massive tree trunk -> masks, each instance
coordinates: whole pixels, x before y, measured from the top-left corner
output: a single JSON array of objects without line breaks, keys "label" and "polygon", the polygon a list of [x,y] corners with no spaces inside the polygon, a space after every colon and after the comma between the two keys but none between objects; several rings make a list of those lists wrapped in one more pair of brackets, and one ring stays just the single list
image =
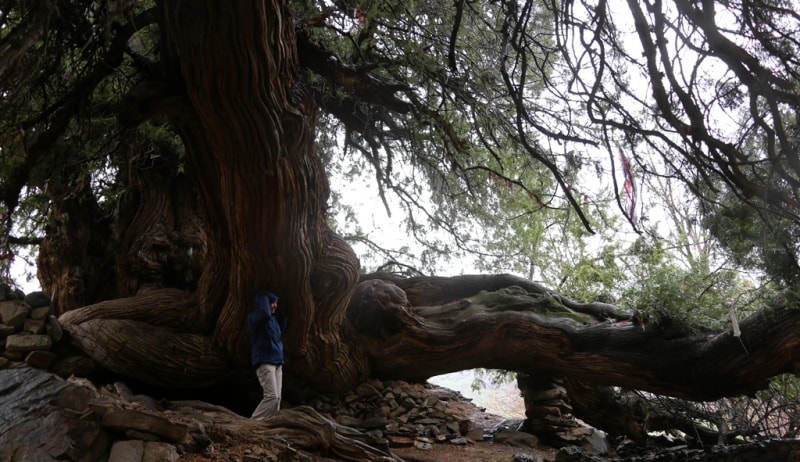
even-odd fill
[{"label": "massive tree trunk", "polygon": [[313,146],[314,114],[298,77],[295,32],[287,2],[218,2],[172,1],[164,3],[165,55],[169,77],[180,81],[188,101],[183,112],[171,118],[187,147],[187,170],[200,188],[207,228],[209,261],[198,286],[198,323],[237,363],[246,364],[249,352],[248,336],[242,334],[255,291],[268,288],[282,295],[292,326],[286,338],[290,359],[298,373],[335,388],[351,386],[363,377],[363,366],[349,344],[338,334],[348,298],[357,280],[358,262],[351,250],[329,231],[324,220],[329,190],[321,161]]},{"label": "massive tree trunk", "polygon": [[[63,322],[74,326],[74,337],[109,368],[132,375],[148,354],[162,358],[164,366],[151,368],[150,382],[173,386],[206,384],[213,375],[188,364],[204,354],[216,358],[206,365],[212,368],[222,365],[229,370],[249,370],[249,343],[244,322],[256,290],[270,289],[280,294],[291,325],[285,340],[292,369],[299,376],[334,390],[346,390],[369,376],[367,357],[344,321],[347,305],[358,280],[359,262],[351,248],[328,228],[326,212],[329,190],[323,165],[314,145],[315,105],[300,78],[294,25],[287,1],[203,2],[163,1],[160,67],[131,91],[121,104],[120,120],[129,127],[156,117],[166,118],[184,142],[185,158],[157,151],[153,157],[142,145],[117,168],[129,186],[111,224],[106,220],[110,213],[76,195],[74,201],[58,201],[65,210],[56,216],[74,219],[58,221],[41,248],[42,286],[53,294],[58,313],[101,302],[80,314],[68,313]],[[143,334],[169,336],[169,342],[138,346]],[[168,322],[163,315],[175,306],[183,307]],[[75,228],[89,223],[99,229]],[[169,288],[185,290],[180,296]],[[89,312],[98,322],[83,317]]]},{"label": "massive tree trunk", "polygon": [[[247,368],[250,350],[244,322],[256,290],[270,289],[280,294],[292,325],[285,340],[290,361],[297,374],[334,389],[346,389],[369,376],[364,351],[342,332],[346,306],[357,281],[359,262],[349,246],[327,228],[326,210],[329,191],[321,160],[314,147],[315,107],[298,76],[294,26],[287,2],[221,2],[167,1],[162,8],[162,56],[160,70],[133,90],[122,105],[121,121],[131,124],[165,114],[182,138],[186,150],[185,169],[190,193],[197,191],[197,205],[187,201],[171,205],[162,199],[175,193],[162,186],[170,183],[153,172],[145,172],[141,181],[154,183],[119,240],[121,269],[118,296],[132,296],[112,303],[138,314],[136,322],[147,322],[147,304],[136,294],[169,286],[191,290],[191,307],[181,315],[181,323],[167,328],[206,337],[211,344],[204,351],[215,351],[240,368]],[[200,279],[181,286],[159,274],[150,281],[148,273],[161,273],[169,266],[166,255],[158,253],[167,245],[183,256],[200,255]],[[179,340],[167,354],[174,356],[198,354]],[[119,360],[118,371],[136,362],[136,348],[117,351],[132,358]],[[110,338],[101,325],[88,329],[105,338]],[[194,219],[180,228],[173,222],[185,219],[187,214]],[[129,329],[130,334],[118,333],[135,341],[137,329]],[[191,372],[181,383],[199,379]],[[183,246],[172,236],[184,236]],[[190,237],[197,236],[204,245],[199,245]],[[84,325],[83,338],[91,336]],[[204,223],[202,231],[192,224]]]}]

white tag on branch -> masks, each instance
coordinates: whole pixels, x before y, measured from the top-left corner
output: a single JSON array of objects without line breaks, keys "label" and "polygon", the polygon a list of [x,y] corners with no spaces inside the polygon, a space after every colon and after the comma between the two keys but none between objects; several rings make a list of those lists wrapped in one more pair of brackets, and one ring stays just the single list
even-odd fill
[{"label": "white tag on branch", "polygon": [[733,333],[734,337],[740,337],[741,333],[738,321],[733,304],[729,304],[729,313],[732,323]]}]

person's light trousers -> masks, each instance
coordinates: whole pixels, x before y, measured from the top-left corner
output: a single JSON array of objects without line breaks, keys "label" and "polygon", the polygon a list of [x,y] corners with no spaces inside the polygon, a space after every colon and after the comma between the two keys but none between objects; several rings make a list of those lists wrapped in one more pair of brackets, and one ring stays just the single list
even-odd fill
[{"label": "person's light trousers", "polygon": [[272,416],[278,413],[280,407],[282,383],[282,365],[262,364],[256,370],[256,374],[263,389],[263,398],[254,411],[251,417],[252,419],[261,420]]}]

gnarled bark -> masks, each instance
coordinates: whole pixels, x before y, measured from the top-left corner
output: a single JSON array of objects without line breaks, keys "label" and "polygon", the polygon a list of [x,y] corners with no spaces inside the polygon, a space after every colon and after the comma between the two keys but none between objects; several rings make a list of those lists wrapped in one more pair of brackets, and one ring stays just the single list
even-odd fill
[{"label": "gnarled bark", "polygon": [[210,386],[232,378],[241,374],[241,370],[232,366],[229,356],[212,342],[210,337],[193,331],[194,326],[186,321],[196,301],[184,292],[172,289],[166,289],[143,293],[133,297],[102,302],[65,313],[58,319],[76,344],[102,366],[117,373],[163,387],[184,388]]},{"label": "gnarled bark", "polygon": [[256,290],[271,289],[281,296],[291,327],[285,340],[289,358],[297,374],[343,391],[365,377],[363,354],[341,331],[346,304],[357,281],[358,259],[341,239],[330,233],[325,218],[329,191],[326,176],[313,142],[314,108],[300,81],[294,27],[287,1],[201,2],[176,0],[163,3],[164,36],[163,63],[167,81],[180,83],[188,102],[182,113],[168,116],[186,144],[187,172],[199,189],[208,240],[207,263],[198,283],[196,321],[235,362],[246,366],[249,356],[249,340],[242,332]]}]

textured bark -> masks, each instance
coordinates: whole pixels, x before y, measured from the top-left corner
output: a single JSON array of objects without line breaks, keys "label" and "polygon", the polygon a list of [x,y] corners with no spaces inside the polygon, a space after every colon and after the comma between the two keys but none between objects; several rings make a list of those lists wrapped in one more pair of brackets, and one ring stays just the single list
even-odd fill
[{"label": "textured bark", "polygon": [[140,291],[166,287],[193,288],[205,257],[205,239],[201,222],[195,211],[194,191],[186,182],[186,177],[178,173],[178,155],[160,149],[133,132],[127,134],[120,152],[117,176],[125,179],[126,187],[112,211],[107,204],[98,204],[84,173],[77,169],[62,169],[63,180],[49,185],[46,192],[51,199],[53,209],[46,235],[41,246],[37,262],[39,280],[44,290],[50,293],[56,313],[61,313],[104,300],[133,295]]},{"label": "textured bark", "polygon": [[218,2],[168,1],[163,8],[164,41],[163,46],[164,87],[182,89],[180,112],[165,111],[186,145],[186,171],[198,189],[207,240],[205,268],[198,282],[193,323],[211,333],[213,340],[239,365],[248,364],[250,340],[242,333],[255,291],[269,288],[281,296],[291,324],[286,339],[288,359],[296,373],[335,389],[347,389],[367,376],[364,352],[342,330],[346,305],[357,281],[359,264],[351,249],[327,228],[326,210],[329,191],[325,172],[313,144],[314,105],[299,79],[294,27],[287,1]]},{"label": "textured bark", "polygon": [[194,289],[204,261],[206,242],[202,219],[197,215],[196,193],[185,176],[179,173],[177,156],[173,153],[158,151],[152,156],[145,154],[152,146],[137,146],[139,151],[129,155],[133,160],[121,168],[119,175],[127,178],[128,187],[121,196],[114,228],[117,245],[113,254],[116,271],[116,297],[125,297],[134,295],[141,291],[168,287],[186,289]]},{"label": "textured bark", "polygon": [[[37,259],[37,275],[41,285],[50,294],[55,312],[61,313],[114,296],[115,282],[111,268],[109,254],[114,247],[110,222],[98,205],[86,180],[77,179],[78,172],[72,172],[77,176],[69,185],[52,185],[47,192],[58,199],[53,201],[51,217],[47,231],[47,237],[42,242]],[[63,174],[69,178],[69,172]]]},{"label": "textured bark", "polygon": [[209,386],[238,377],[242,371],[232,366],[226,353],[214,345],[209,336],[191,332],[192,324],[185,322],[194,305],[194,300],[182,291],[170,289],[149,292],[128,298],[107,301],[68,312],[59,319],[64,328],[71,336],[75,344],[90,355],[98,364],[117,373],[163,387],[186,388]]},{"label": "textured bark", "polygon": [[267,421],[267,428],[260,428],[256,430],[256,434],[263,437],[273,437],[286,438],[301,447],[308,448],[325,448],[329,454],[339,460],[378,461],[401,460],[388,452],[379,450],[367,443],[369,435],[342,425],[320,414],[312,408],[307,406],[300,406],[283,412]]},{"label": "textured bark", "polygon": [[[628,321],[612,322],[571,310],[549,293],[530,292],[514,285],[486,293],[476,281],[487,281],[486,287],[498,287],[492,277],[450,277],[447,285],[467,284],[459,294],[475,292],[473,296],[434,306],[411,306],[404,290],[382,279],[370,279],[360,284],[352,298],[344,327],[336,331],[334,325],[318,327],[320,334],[327,329],[331,338],[320,338],[315,348],[352,342],[363,346],[370,363],[365,367],[360,357],[343,358],[322,367],[359,370],[359,377],[342,376],[338,386],[369,376],[387,379],[423,380],[435,375],[478,367],[504,369],[648,391],[693,400],[711,400],[726,396],[749,394],[766,386],[770,377],[796,370],[796,359],[800,345],[800,312],[779,307],[771,313],[752,316],[741,323],[742,338],[736,338],[726,332],[695,332],[655,325],[642,327]],[[110,369],[138,377],[137,361],[151,361],[153,356],[165,364],[161,369],[155,366],[146,379],[158,385],[175,386],[175,382],[209,384],[216,373],[221,381],[234,366],[217,357],[226,356],[208,341],[196,339],[186,320],[195,301],[180,291],[165,290],[87,307],[63,315],[60,320],[89,354]],[[195,361],[197,355],[207,355],[212,359],[204,365],[215,372],[207,376],[193,365],[183,372],[184,364]],[[112,323],[108,319],[133,321],[157,326],[164,331],[143,334],[139,325]],[[344,294],[328,283],[329,294]],[[333,375],[331,370],[322,370],[320,376]],[[288,362],[287,367],[295,372],[295,364]],[[509,282],[505,275],[498,279]]]}]

